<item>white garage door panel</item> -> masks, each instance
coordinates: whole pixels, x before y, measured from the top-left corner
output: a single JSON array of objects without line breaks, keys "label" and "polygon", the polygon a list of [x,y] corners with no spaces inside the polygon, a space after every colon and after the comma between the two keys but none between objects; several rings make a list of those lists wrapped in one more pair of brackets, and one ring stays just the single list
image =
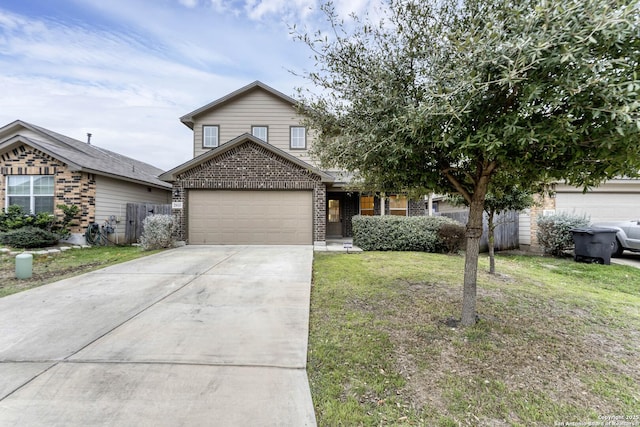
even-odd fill
[{"label": "white garage door panel", "polygon": [[192,190],[189,194],[189,208],[188,223],[190,244],[312,244],[312,191],[198,191]]},{"label": "white garage door panel", "polygon": [[594,222],[617,221],[635,219],[640,218],[640,194],[620,193],[558,193],[556,197],[556,211],[581,215],[586,214]]}]

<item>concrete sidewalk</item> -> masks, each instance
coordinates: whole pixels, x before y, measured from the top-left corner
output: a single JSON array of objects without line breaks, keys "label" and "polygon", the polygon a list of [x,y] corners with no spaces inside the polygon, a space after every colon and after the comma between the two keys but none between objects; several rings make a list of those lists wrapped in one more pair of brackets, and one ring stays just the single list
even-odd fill
[{"label": "concrete sidewalk", "polygon": [[297,246],[187,246],[66,280],[0,299],[0,426],[98,425],[165,426],[312,426],[316,425],[306,372],[309,302],[313,248]]}]

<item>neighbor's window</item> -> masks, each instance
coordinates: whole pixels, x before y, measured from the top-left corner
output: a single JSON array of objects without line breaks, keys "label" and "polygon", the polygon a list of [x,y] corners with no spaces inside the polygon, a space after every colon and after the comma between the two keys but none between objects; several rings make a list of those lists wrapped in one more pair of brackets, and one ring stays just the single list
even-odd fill
[{"label": "neighbor's window", "polygon": [[263,140],[263,141],[268,142],[268,127],[266,126],[252,126],[252,135]]},{"label": "neighbor's window", "polygon": [[290,128],[290,149],[306,149],[306,129],[307,128],[303,127],[294,126]]},{"label": "neighbor's window", "polygon": [[407,216],[407,211],[408,201],[406,196],[398,195],[389,196],[389,210],[391,215]]},{"label": "neighbor's window", "polygon": [[219,143],[219,126],[204,125],[203,128],[203,148],[213,148],[218,147]]},{"label": "neighbor's window", "polygon": [[26,211],[36,214],[43,212],[53,213],[54,209],[54,176],[17,175],[7,176],[7,192],[6,207],[13,205],[19,205]]},{"label": "neighbor's window", "polygon": [[360,199],[360,215],[367,216],[373,216],[374,214],[374,197],[372,196],[361,196]]}]

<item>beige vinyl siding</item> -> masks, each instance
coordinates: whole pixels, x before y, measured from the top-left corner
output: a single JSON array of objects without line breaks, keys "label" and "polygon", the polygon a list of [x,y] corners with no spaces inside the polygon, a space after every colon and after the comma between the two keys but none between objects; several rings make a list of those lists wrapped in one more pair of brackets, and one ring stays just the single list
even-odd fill
[{"label": "beige vinyl siding", "polygon": [[207,151],[202,144],[202,125],[219,125],[219,139],[221,145],[245,133],[251,134],[253,125],[268,126],[268,143],[306,162],[310,162],[309,152],[312,136],[307,130],[307,150],[290,149],[290,126],[300,126],[300,118],[292,105],[260,89],[255,89],[232,101],[217,107],[210,111],[194,117],[194,158]]},{"label": "beige vinyl siding", "polygon": [[111,236],[112,240],[123,241],[125,233],[126,209],[126,203],[144,203],[167,204],[171,203],[171,194],[170,190],[164,190],[157,188],[125,181],[118,180],[102,176],[96,176],[96,223],[101,225],[112,215],[116,217],[119,221],[116,225],[116,236]]}]

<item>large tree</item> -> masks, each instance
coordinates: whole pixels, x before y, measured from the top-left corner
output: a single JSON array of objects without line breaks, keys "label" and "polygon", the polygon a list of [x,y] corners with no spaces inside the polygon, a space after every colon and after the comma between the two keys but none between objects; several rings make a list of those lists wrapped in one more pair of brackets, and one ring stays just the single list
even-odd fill
[{"label": "large tree", "polygon": [[387,0],[380,19],[353,17],[341,22],[330,2],[323,6],[331,31],[297,32],[297,38],[311,47],[316,68],[303,74],[317,87],[316,94],[300,93],[309,125],[318,131],[315,152],[325,165],[348,169],[365,182],[385,190],[423,188],[446,194],[459,193],[471,208],[465,234],[467,240],[461,321],[463,325],[475,324],[477,263],[485,198],[492,179],[499,173],[513,176],[516,184],[556,179],[587,188],[619,175],[636,176],[640,166],[638,73],[640,50],[640,20],[637,0],[569,0],[558,2],[543,0]]}]

